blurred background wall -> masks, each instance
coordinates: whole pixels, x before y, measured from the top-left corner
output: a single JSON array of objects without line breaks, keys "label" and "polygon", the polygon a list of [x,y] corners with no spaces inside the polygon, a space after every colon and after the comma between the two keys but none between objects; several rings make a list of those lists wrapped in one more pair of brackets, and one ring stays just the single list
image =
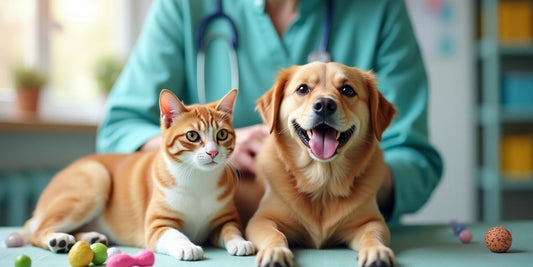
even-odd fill
[{"label": "blurred background wall", "polygon": [[446,222],[454,219],[467,222],[476,220],[476,197],[474,153],[475,146],[474,142],[475,116],[474,108],[475,80],[475,43],[474,28],[475,22],[472,18],[474,5],[473,1],[455,0],[429,1],[421,0],[412,0],[407,2],[412,22],[424,57],[430,84],[429,119],[430,134],[431,138],[443,156],[445,165],[443,178],[429,202],[417,214],[404,217],[404,222],[417,223],[429,223]]}]

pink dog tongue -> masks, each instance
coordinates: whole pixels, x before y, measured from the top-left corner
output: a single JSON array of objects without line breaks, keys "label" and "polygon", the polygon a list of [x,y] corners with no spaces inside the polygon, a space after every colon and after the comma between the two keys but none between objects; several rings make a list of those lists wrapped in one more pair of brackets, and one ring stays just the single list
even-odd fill
[{"label": "pink dog tongue", "polygon": [[330,127],[326,130],[316,128],[312,130],[313,134],[309,142],[310,147],[314,155],[321,159],[327,159],[333,156],[336,150],[338,145],[338,141],[336,139],[336,131]]}]

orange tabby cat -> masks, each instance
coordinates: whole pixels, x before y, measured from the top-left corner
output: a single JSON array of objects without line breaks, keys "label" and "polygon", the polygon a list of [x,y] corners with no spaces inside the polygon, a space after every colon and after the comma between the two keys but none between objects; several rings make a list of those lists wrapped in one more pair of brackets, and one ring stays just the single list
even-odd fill
[{"label": "orange tabby cat", "polygon": [[150,248],[156,252],[170,255],[181,260],[197,260],[203,258],[203,249],[199,246],[210,236],[213,244],[223,246],[231,255],[249,255],[255,253],[252,243],[243,239],[238,215],[233,200],[236,184],[235,176],[227,163],[235,143],[235,134],[231,124],[233,105],[238,91],[234,89],[216,103],[186,106],[168,90],[161,91],[159,101],[163,144],[158,151],[127,154],[94,155],[80,159],[56,175],[42,193],[32,218],[24,225],[23,233],[31,244],[56,252],[67,252],[77,239],[90,243],[110,241],[122,245]]}]

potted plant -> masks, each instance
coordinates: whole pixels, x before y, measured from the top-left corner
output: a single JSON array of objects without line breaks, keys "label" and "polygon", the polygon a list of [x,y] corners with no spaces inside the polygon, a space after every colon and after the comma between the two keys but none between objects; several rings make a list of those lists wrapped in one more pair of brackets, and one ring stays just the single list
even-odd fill
[{"label": "potted plant", "polygon": [[97,63],[95,70],[95,75],[96,81],[101,91],[106,95],[110,92],[124,65],[123,61],[115,57],[111,56],[102,57]]},{"label": "potted plant", "polygon": [[28,114],[32,115],[37,113],[39,100],[40,96],[40,92],[43,87],[47,82],[47,78],[46,74],[39,69],[35,67],[31,67],[20,65],[13,68],[12,73],[14,85],[16,92],[16,96],[17,108],[20,114]]}]

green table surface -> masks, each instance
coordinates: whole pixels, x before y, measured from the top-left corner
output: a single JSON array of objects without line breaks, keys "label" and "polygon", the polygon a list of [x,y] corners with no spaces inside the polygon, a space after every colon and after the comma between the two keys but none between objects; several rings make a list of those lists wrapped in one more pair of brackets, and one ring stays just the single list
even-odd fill
[{"label": "green table surface", "polygon": [[[392,239],[391,246],[396,255],[396,266],[490,266],[533,266],[533,221],[516,221],[514,222],[503,222],[498,224],[480,223],[465,225],[473,234],[473,241],[468,244],[462,244],[448,225],[425,225],[409,226],[397,225],[391,226]],[[296,266],[325,266],[329,267],[340,266],[356,266],[356,259],[357,253],[346,248],[341,247],[329,249],[294,249]],[[204,247],[204,260],[192,262],[178,261],[169,256],[156,254],[155,266],[189,266],[193,267],[212,266],[254,266],[254,256],[239,257],[235,256],[229,256],[223,248]],[[33,267],[46,266],[69,266],[67,254],[55,254],[45,250],[27,245],[19,248],[6,248],[4,242],[0,242],[0,267],[14,266],[14,261],[17,256],[25,254],[31,257]],[[513,245],[507,253],[492,253],[484,245],[484,235],[489,228],[497,225],[505,226],[513,235]],[[0,240],[4,240],[10,233],[19,228],[3,227],[0,231]],[[129,247],[119,247],[121,251],[133,255],[142,249]]]}]

